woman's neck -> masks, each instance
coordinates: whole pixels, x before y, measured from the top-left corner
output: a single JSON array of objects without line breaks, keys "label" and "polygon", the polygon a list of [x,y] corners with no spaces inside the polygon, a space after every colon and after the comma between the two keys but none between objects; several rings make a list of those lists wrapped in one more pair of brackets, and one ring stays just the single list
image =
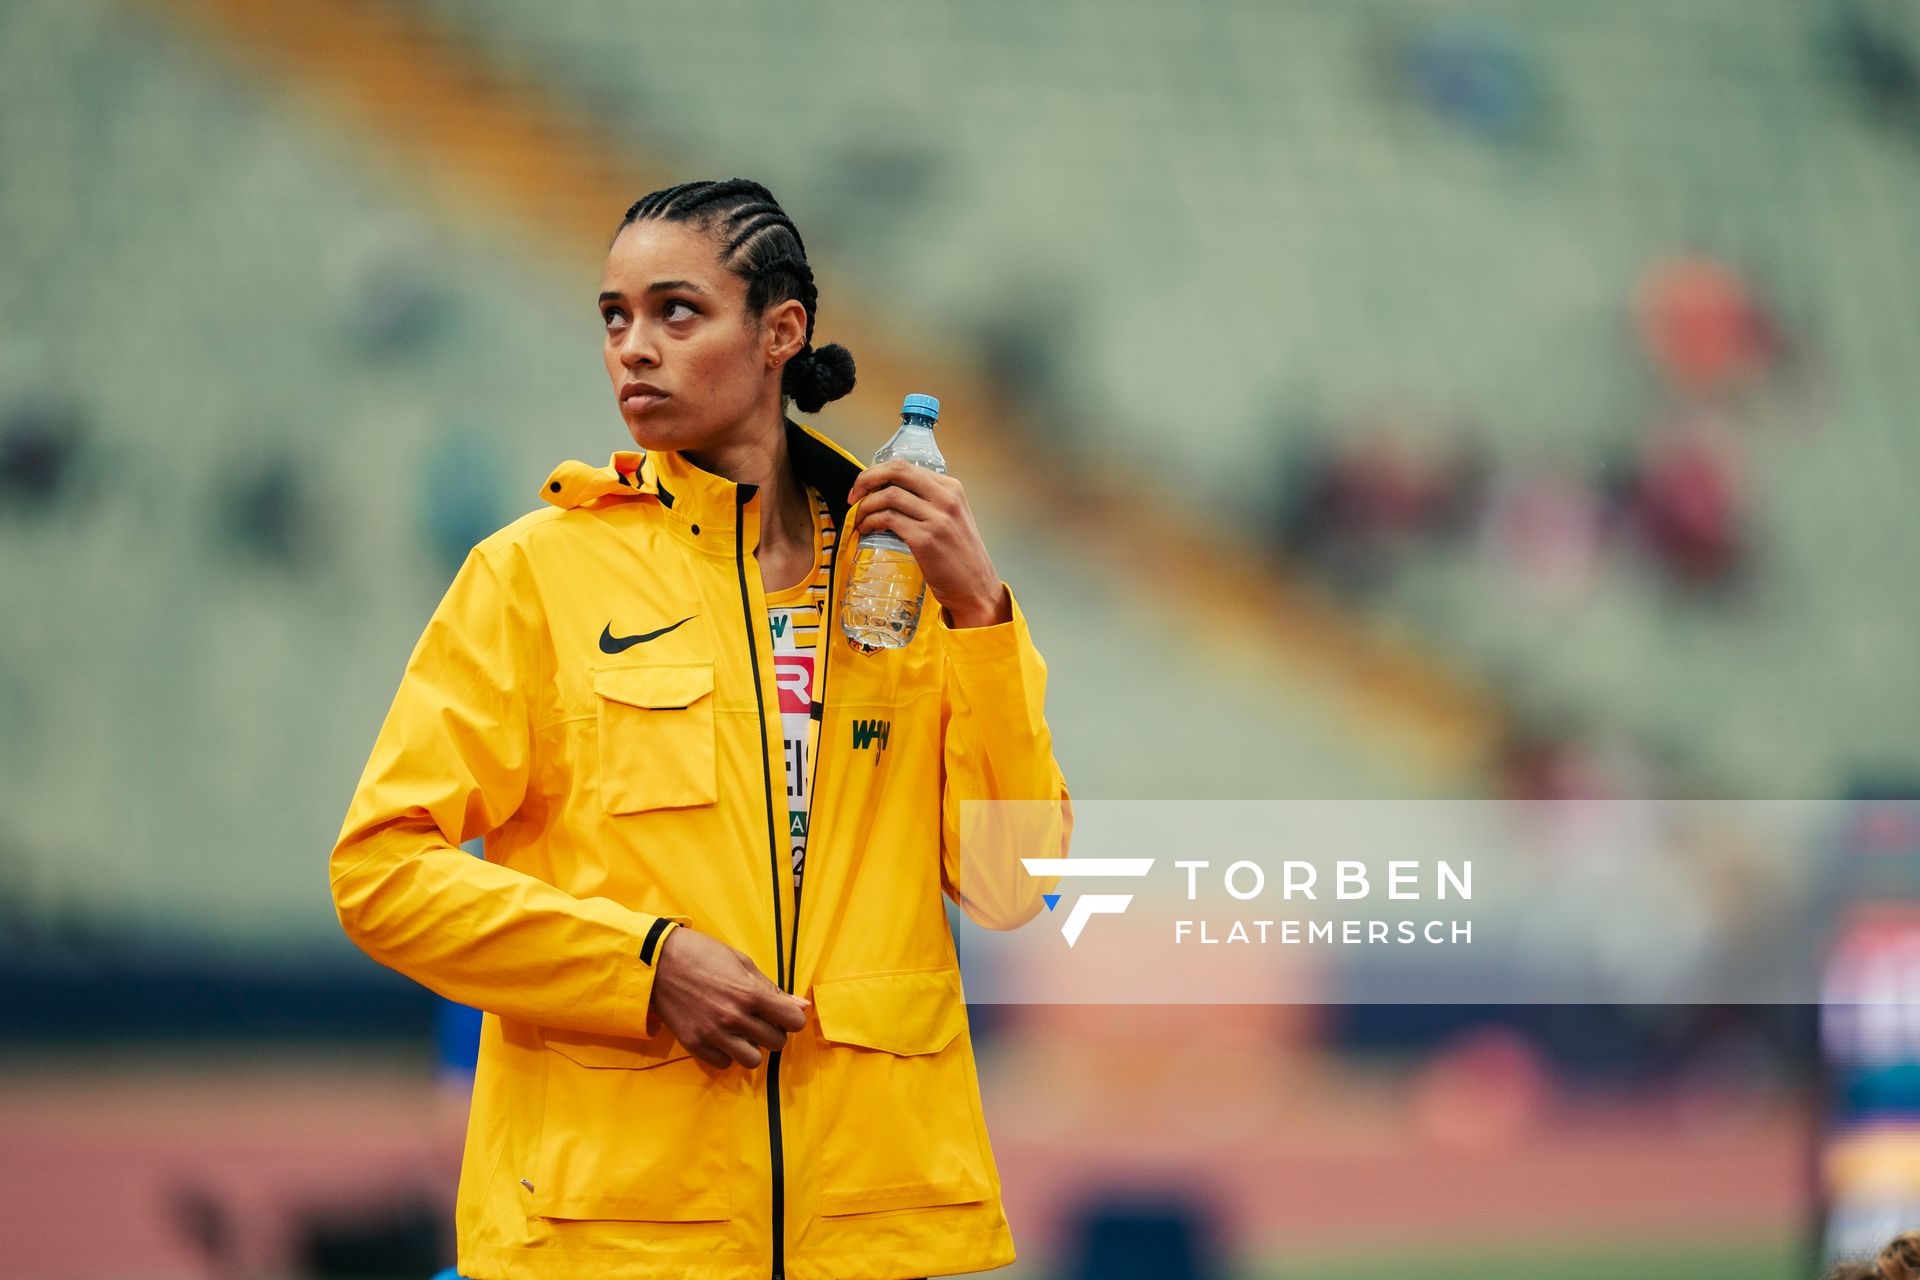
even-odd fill
[{"label": "woman's neck", "polygon": [[762,554],[805,546],[810,554],[813,540],[812,516],[806,502],[805,488],[792,468],[783,418],[781,428],[770,437],[736,445],[724,443],[699,451],[682,453],[693,464],[737,483],[757,485],[761,512],[761,532],[758,550]]}]

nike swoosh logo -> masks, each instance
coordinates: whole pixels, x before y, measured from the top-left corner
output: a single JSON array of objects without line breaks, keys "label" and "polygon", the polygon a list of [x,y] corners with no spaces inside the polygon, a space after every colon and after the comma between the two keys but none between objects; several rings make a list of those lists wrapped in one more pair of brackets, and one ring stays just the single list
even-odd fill
[{"label": "nike swoosh logo", "polygon": [[616,637],[612,634],[610,623],[604,629],[599,642],[601,651],[608,654],[618,654],[637,644],[653,640],[677,628],[698,615],[690,615],[677,622],[653,631],[622,637]]}]

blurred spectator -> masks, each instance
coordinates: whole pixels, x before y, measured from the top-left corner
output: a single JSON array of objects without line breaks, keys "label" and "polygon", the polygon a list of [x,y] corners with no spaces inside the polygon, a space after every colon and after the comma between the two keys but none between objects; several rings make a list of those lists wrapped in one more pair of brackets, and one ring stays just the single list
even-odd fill
[{"label": "blurred spectator", "polygon": [[0,509],[40,510],[52,505],[62,494],[83,440],[83,429],[79,413],[71,407],[30,400],[10,408],[0,420]]},{"label": "blurred spectator", "polygon": [[1438,117],[1489,141],[1513,141],[1538,133],[1544,124],[1545,90],[1536,54],[1519,26],[1493,15],[1469,13],[1448,16],[1432,22],[1408,39],[1401,58],[1403,72],[1416,100]]},{"label": "blurred spectator", "polygon": [[1589,732],[1574,722],[1572,715],[1521,714],[1511,724],[1495,759],[1495,795],[1507,800],[1546,801],[1648,799],[1657,796],[1661,783],[1660,771],[1646,753],[1621,735]]},{"label": "blurred spectator", "polygon": [[1633,299],[1634,325],[1642,348],[1671,386],[1683,392],[1709,393],[1733,390],[1764,375],[1774,366],[1783,346],[1778,323],[1745,278],[1730,265],[1703,255],[1674,257],[1655,263],[1636,282]]},{"label": "blurred spectator", "polygon": [[1605,495],[1583,476],[1565,468],[1547,467],[1503,473],[1491,486],[1483,514],[1484,548],[1496,567],[1497,583],[1537,601],[1569,600],[1584,594],[1592,583],[1598,566],[1605,521]]},{"label": "blurred spectator", "polygon": [[1394,421],[1369,422],[1336,443],[1317,439],[1297,450],[1286,471],[1276,531],[1281,548],[1327,575],[1336,587],[1362,594],[1382,584],[1398,556],[1416,542],[1458,535],[1479,508],[1487,463],[1476,442],[1464,435],[1418,437]]},{"label": "blurred spectator", "polygon": [[331,261],[332,283],[344,328],[363,354],[381,360],[397,360],[413,356],[447,332],[457,315],[443,288],[433,280],[438,251],[431,232],[411,219],[399,218],[363,231],[360,241]]},{"label": "blurred spectator", "polygon": [[224,491],[215,507],[220,531],[229,546],[259,564],[281,568],[312,568],[322,551],[323,511],[311,494],[302,468],[292,456],[281,453],[260,458],[250,466],[236,465],[234,477],[221,481]]},{"label": "blurred spectator", "polygon": [[448,579],[457,571],[471,547],[512,518],[503,497],[506,487],[492,432],[479,422],[451,419],[443,423],[424,454],[417,475],[421,493],[417,507],[423,539]]},{"label": "blurred spectator", "polygon": [[1904,142],[1911,142],[1920,126],[1920,58],[1899,31],[1899,8],[1890,13],[1873,11],[1886,8],[1860,0],[1851,0],[1843,6],[1837,25],[1836,40],[1841,61],[1870,118],[1890,130]]},{"label": "blurred spectator", "polygon": [[1883,1247],[1874,1262],[1854,1261],[1841,1263],[1828,1272],[1824,1280],[1920,1280],[1920,1230],[1910,1230],[1902,1233]]},{"label": "blurred spectator", "polygon": [[1656,425],[1643,447],[1632,489],[1633,522],[1640,541],[1667,575],[1678,584],[1695,589],[1726,588],[1737,583],[1749,566],[1750,548],[1737,439],[1728,420],[1713,413],[1688,412]]}]

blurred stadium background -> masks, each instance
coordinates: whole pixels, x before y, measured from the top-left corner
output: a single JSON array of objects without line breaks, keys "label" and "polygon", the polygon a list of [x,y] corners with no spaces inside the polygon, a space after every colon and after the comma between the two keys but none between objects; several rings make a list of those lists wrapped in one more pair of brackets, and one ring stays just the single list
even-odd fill
[{"label": "blurred stadium background", "polygon": [[[908,389],[943,397],[942,441],[1051,665],[1049,722],[1079,797],[1883,797],[1873,822],[1841,834],[1834,892],[1874,907],[1843,939],[1846,990],[1908,990],[1907,953],[1920,790],[1920,520],[1920,7],[1905,0],[1614,0],[1588,5],[1371,0],[617,4],[609,0],[3,0],[0,13],[0,552],[9,600],[0,645],[0,1277],[419,1276],[453,1261],[446,1230],[463,1109],[458,1022],[343,938],[321,868],[411,643],[468,545],[531,507],[550,467],[629,444],[607,397],[591,296],[607,236],[632,198],[687,177],[754,176],[775,190],[807,237],[822,288],[819,332],[860,359],[860,389],[819,425],[870,454]],[[1809,1277],[1827,1254],[1920,1222],[1918,1034],[1895,1003],[1872,1026],[1802,1008],[1238,1008],[975,1015],[1022,1277]]]}]

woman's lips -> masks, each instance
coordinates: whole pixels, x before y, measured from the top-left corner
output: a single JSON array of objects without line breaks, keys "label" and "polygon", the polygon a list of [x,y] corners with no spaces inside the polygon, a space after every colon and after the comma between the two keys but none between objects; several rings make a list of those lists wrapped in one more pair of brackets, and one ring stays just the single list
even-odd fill
[{"label": "woman's lips", "polygon": [[664,401],[668,396],[661,394],[639,393],[630,395],[623,399],[622,406],[627,411],[637,413],[644,412]]}]

